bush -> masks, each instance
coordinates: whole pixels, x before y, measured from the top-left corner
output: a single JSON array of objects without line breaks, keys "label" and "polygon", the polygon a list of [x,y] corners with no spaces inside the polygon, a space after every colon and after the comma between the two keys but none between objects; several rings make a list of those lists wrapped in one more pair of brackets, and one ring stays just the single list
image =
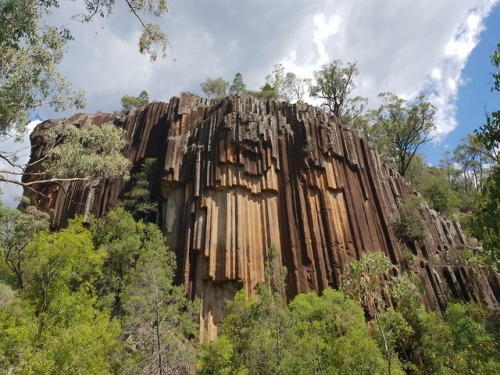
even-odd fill
[{"label": "bush", "polygon": [[400,242],[405,243],[409,245],[415,242],[420,244],[425,243],[427,236],[427,226],[420,213],[421,199],[413,195],[408,201],[398,206],[400,216],[392,225],[395,235]]}]

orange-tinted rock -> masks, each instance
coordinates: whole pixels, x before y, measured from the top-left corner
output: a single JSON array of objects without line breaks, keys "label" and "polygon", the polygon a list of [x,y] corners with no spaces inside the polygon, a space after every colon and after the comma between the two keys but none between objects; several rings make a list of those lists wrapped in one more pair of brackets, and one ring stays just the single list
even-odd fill
[{"label": "orange-tinted rock", "polygon": [[[162,198],[158,223],[166,236],[168,244],[177,254],[179,279],[190,296],[199,296],[202,302],[202,327],[213,335],[226,312],[225,304],[241,286],[251,295],[257,283],[263,281],[266,252],[272,243],[280,249],[282,262],[288,269],[286,295],[289,300],[299,293],[339,287],[342,267],[364,253],[381,251],[387,255],[400,272],[411,271],[418,275],[425,289],[423,297],[426,306],[435,310],[442,309],[450,298],[479,301],[498,307],[500,288],[498,273],[487,278],[459,265],[459,254],[466,244],[458,225],[427,208],[422,212],[428,224],[429,239],[424,247],[413,247],[413,260],[406,259],[391,230],[391,224],[398,216],[397,203],[416,193],[413,187],[395,172],[386,168],[373,150],[354,132],[345,128],[320,109],[304,104],[291,105],[244,96],[233,96],[221,101],[210,101],[183,93],[180,98],[172,98],[169,103],[155,103],[130,113],[124,121],[114,118],[114,122],[125,129],[128,144],[124,152],[136,167],[145,158],[157,158],[163,166],[161,180]],[[126,185],[121,179],[103,181],[95,186],[88,182],[66,185],[67,196],[59,187],[44,187],[45,198],[27,192],[38,205],[51,212],[54,226],[64,226],[69,218],[86,210],[98,216],[116,205]],[[43,145],[43,133],[50,122],[39,126],[32,135],[32,142]],[[79,115],[70,121],[84,123],[101,121],[100,115],[89,116]],[[43,147],[34,150],[33,160],[41,156]]]}]

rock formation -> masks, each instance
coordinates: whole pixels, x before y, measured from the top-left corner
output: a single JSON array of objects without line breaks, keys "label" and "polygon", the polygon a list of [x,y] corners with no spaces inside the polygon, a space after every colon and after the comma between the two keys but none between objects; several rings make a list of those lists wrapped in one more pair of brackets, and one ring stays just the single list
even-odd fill
[{"label": "rock formation", "polygon": [[[282,263],[288,268],[286,296],[289,300],[299,293],[339,287],[341,273],[344,266],[364,253],[381,251],[388,256],[399,272],[411,271],[417,274],[424,287],[423,300],[427,307],[436,310],[442,309],[450,298],[479,301],[496,307],[500,298],[499,274],[484,275],[459,265],[460,252],[467,244],[459,225],[423,206],[421,213],[428,223],[429,238],[423,246],[415,244],[404,253],[390,226],[399,216],[397,204],[415,193],[414,188],[397,173],[385,167],[373,149],[353,131],[344,127],[322,110],[306,104],[288,104],[245,96],[233,96],[220,101],[210,101],[185,93],[167,103],[155,103],[131,112],[124,120],[112,115],[78,115],[66,120],[86,127],[112,120],[125,130],[128,143],[124,152],[136,168],[147,158],[157,158],[163,167],[161,178],[162,199],[159,208],[158,221],[170,247],[177,254],[179,277],[189,295],[201,297],[202,305],[202,328],[213,334],[226,312],[225,304],[241,286],[251,295],[258,282],[263,281],[266,252],[272,243],[280,250]],[[62,227],[75,213],[101,215],[117,203],[128,186],[122,179],[77,183],[65,185],[66,195],[59,186],[38,186],[45,196],[26,192],[36,204],[51,213],[54,227]],[[32,134],[33,149],[32,162],[43,155],[43,134],[55,121],[49,121],[40,125]]]}]

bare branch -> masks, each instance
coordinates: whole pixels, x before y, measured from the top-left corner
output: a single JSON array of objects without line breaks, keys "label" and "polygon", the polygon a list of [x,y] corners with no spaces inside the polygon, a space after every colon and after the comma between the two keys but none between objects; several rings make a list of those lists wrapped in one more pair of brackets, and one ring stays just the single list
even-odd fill
[{"label": "bare branch", "polygon": [[130,2],[129,0],[125,0],[130,10],[140,22],[145,30],[147,28],[141,17],[140,17],[136,11],[136,10]]}]

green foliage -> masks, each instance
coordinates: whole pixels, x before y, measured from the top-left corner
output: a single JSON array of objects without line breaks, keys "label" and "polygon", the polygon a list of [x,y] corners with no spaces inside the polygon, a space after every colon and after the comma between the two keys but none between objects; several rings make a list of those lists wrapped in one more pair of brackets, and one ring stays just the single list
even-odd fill
[{"label": "green foliage", "polygon": [[461,142],[457,146],[454,151],[452,160],[456,169],[456,173],[454,177],[454,181],[455,189],[463,196],[462,211],[470,211],[473,207],[473,203],[478,192],[482,190],[487,177],[491,171],[491,167],[495,162],[495,157],[494,152],[488,151],[478,134],[470,134],[465,137],[461,138]]},{"label": "green foliage", "polygon": [[0,368],[7,373],[20,374],[48,374],[61,373],[84,374],[93,373],[110,374],[112,366],[112,354],[120,347],[117,339],[119,328],[117,322],[111,321],[107,309],[100,309],[97,305],[94,283],[101,271],[104,253],[93,250],[91,233],[82,227],[81,222],[73,221],[64,232],[52,233],[42,232],[36,235],[34,241],[27,246],[26,251],[29,255],[25,269],[25,289],[18,292],[14,301],[0,308]]},{"label": "green foliage", "polygon": [[16,291],[10,285],[0,282],[0,372],[16,374],[47,374],[176,373],[192,373],[196,357],[198,303],[188,301],[181,286],[174,286],[175,256],[166,246],[161,231],[154,225],[135,221],[132,216],[121,208],[111,212],[104,218],[95,221],[91,231],[83,227],[81,220],[71,221],[67,229],[56,233],[41,231],[30,233],[27,228],[37,228],[37,223],[20,213],[14,217],[2,208],[1,213],[7,224],[21,218],[2,232],[6,242],[11,241],[14,246],[23,246],[22,265],[23,288]]},{"label": "green foliage", "polygon": [[[143,29],[138,42],[139,52],[143,54],[149,55],[151,61],[155,61],[159,56],[166,57],[169,44],[166,35],[157,23],[145,23],[144,19],[161,19],[168,11],[168,4],[167,0],[127,0],[126,3],[130,12],[137,18]],[[115,5],[115,0],[80,0],[86,8],[86,12],[77,16],[77,19],[83,22],[90,22],[94,16],[107,17],[112,15]],[[59,0],[42,0],[42,5],[59,7]]]},{"label": "green foliage", "polygon": [[135,359],[135,366],[131,366],[128,371],[135,374],[147,374],[152,373],[165,374],[176,373],[187,374],[191,373],[196,359],[196,354],[193,340],[197,335],[197,328],[195,322],[199,316],[196,305],[186,299],[182,286],[176,286],[172,284],[175,265],[174,255],[164,246],[148,250],[140,254],[137,263],[128,280],[128,284],[123,293],[123,305],[125,313],[124,322],[124,330],[129,336],[135,348],[132,354]]},{"label": "green foliage", "polygon": [[[391,277],[389,273],[393,267],[388,258],[382,253],[371,253],[369,254],[364,254],[360,259],[349,264],[344,270],[342,277],[342,288],[349,297],[360,304],[367,313],[375,318],[375,322],[377,327],[379,340],[383,351],[387,360],[387,370],[389,375],[395,371],[399,371],[399,365],[397,359],[394,355],[394,346],[395,340],[393,332],[394,328],[380,317],[380,314],[385,311],[386,305],[394,300],[408,302],[413,300],[406,295],[416,292],[415,280],[410,277],[406,276]],[[399,323],[398,329],[404,329]]]},{"label": "green foliage", "polygon": [[449,216],[457,212],[459,204],[459,199],[448,178],[444,169],[435,167],[430,167],[425,164],[422,157],[416,155],[407,171],[406,177],[409,179],[431,208],[442,214]]},{"label": "green foliage", "polygon": [[96,220],[92,228],[94,235],[94,246],[103,250],[106,254],[103,269],[103,276],[99,281],[101,300],[104,305],[112,309],[112,315],[122,320],[124,337],[130,350],[127,354],[123,370],[127,373],[139,374],[146,373],[188,373],[195,360],[195,343],[197,335],[197,303],[188,301],[181,286],[173,286],[173,279],[176,266],[174,254],[165,245],[163,235],[156,225],[134,220],[132,214],[121,208],[108,212],[104,218]]},{"label": "green foliage", "polygon": [[425,365],[421,370],[421,374],[468,374],[472,373],[485,374],[497,374],[500,368],[498,344],[495,343],[494,336],[487,331],[487,321],[485,312],[477,305],[457,303],[450,305],[447,309],[443,320],[433,313],[419,313],[421,337],[417,345]]},{"label": "green foliage", "polygon": [[95,220],[92,227],[94,246],[103,250],[106,254],[105,262],[103,267],[104,275],[100,282],[100,293],[104,304],[111,308],[114,316],[124,316],[122,295],[137,264],[138,259],[142,253],[157,249],[159,251],[166,251],[163,236],[157,227],[152,224],[146,224],[141,221],[136,221],[130,213],[121,207],[109,212],[105,217]]},{"label": "green foliage", "polygon": [[[483,246],[486,251],[490,256],[490,262],[498,265],[500,262],[500,219],[500,175],[500,110],[487,115],[487,123],[476,132],[477,142],[482,145],[492,160],[491,171],[486,181],[476,204],[475,210],[470,220],[469,225],[473,232],[482,240]],[[499,46],[493,54],[492,62],[497,69],[500,65],[499,54]],[[500,92],[499,83],[499,72],[493,74],[495,80],[494,89]]]},{"label": "green foliage", "polygon": [[307,90],[308,86],[310,86],[310,80],[301,78],[294,73],[290,72],[286,72],[284,66],[281,64],[275,64],[272,73],[268,74],[265,79],[265,83],[263,87],[261,87],[261,96],[268,98],[275,99],[287,102],[301,102]]},{"label": "green foliage", "polygon": [[143,161],[137,173],[132,174],[130,182],[131,188],[128,192],[124,194],[123,205],[128,212],[132,213],[135,219],[142,219],[149,222],[154,222],[156,219],[155,215],[158,210],[158,200],[160,195],[159,180],[159,171],[157,159],[150,158]]},{"label": "green foliage", "polygon": [[63,76],[56,69],[57,65],[62,60],[67,42],[72,39],[68,29],[45,26],[42,21],[44,13],[50,8],[46,1],[28,0],[2,0],[0,4],[0,48],[2,55],[0,62],[0,138],[15,134],[22,135],[26,130],[29,110],[48,103],[60,110],[65,109],[67,104],[74,103],[80,108],[84,105],[81,93],[73,93]]},{"label": "green foliage", "polygon": [[279,251],[274,245],[268,249],[265,271],[265,282],[259,283],[257,290],[258,302],[247,299],[243,290],[236,294],[234,301],[228,303],[229,314],[225,319],[221,327],[222,337],[229,342],[224,345],[225,351],[221,350],[219,345],[216,352],[213,346],[207,346],[202,362],[202,373],[208,373],[210,367],[215,363],[232,363],[225,366],[225,373],[232,374],[283,374],[290,373],[284,367],[284,362],[290,343],[290,332],[291,323],[286,305],[283,300],[282,295],[286,273],[286,269],[280,266]]},{"label": "green foliage", "polygon": [[366,98],[357,97],[351,98],[351,94],[355,87],[354,81],[355,77],[359,75],[359,71],[355,63],[350,62],[345,64],[342,60],[335,60],[329,64],[324,65],[320,70],[314,72],[314,83],[310,86],[309,91],[311,97],[318,98],[323,100],[323,105],[336,117],[341,119],[346,123],[351,123],[364,109],[367,103]]},{"label": "green foliage", "polygon": [[420,244],[425,242],[427,239],[427,225],[421,215],[421,205],[422,203],[420,197],[412,196],[406,202],[401,204],[398,207],[400,217],[392,223],[392,227],[398,240],[410,246],[416,242]]},{"label": "green foliage", "polygon": [[[499,69],[500,65],[500,44],[497,44],[497,48],[496,49],[493,53],[491,59],[491,61],[492,65]],[[500,92],[500,73],[498,70],[492,74],[494,79],[494,84],[493,89]]]},{"label": "green foliage", "polygon": [[283,84],[285,101],[292,102],[302,102],[305,95],[311,85],[311,80],[302,78],[291,72],[287,72],[284,78]]},{"label": "green foliage", "polygon": [[232,84],[229,89],[230,94],[241,94],[246,92],[247,87],[243,80],[242,74],[240,72],[236,73]]},{"label": "green foliage", "polygon": [[0,309],[10,303],[14,300],[14,292],[12,288],[8,285],[3,283],[4,282],[0,282]]},{"label": "green foliage", "polygon": [[121,97],[121,102],[122,106],[121,113],[126,114],[131,110],[138,107],[144,106],[150,103],[149,95],[146,91],[142,91],[139,96],[135,97],[133,96],[125,95]]},{"label": "green foliage", "polygon": [[207,78],[206,81],[202,82],[200,85],[203,91],[209,99],[218,99],[223,98],[226,94],[230,84],[225,80],[221,77],[213,79],[211,78]]},{"label": "green foliage", "polygon": [[[1,0],[0,5],[0,48],[2,55],[0,62],[0,140],[15,136],[18,141],[25,135],[29,112],[43,105],[50,105],[57,110],[63,110],[70,106],[84,108],[83,92],[75,93],[57,69],[58,64],[62,61],[68,44],[72,39],[70,30],[63,27],[59,28],[47,24],[51,17],[44,17],[60,5],[58,0]],[[49,181],[73,178],[63,174],[68,171],[70,176],[82,174],[87,178],[89,170],[98,174],[100,178],[120,175],[124,172],[125,160],[119,153],[121,147],[116,143],[117,137],[103,125],[104,138],[96,136],[107,147],[110,143],[119,148],[108,154],[99,153],[96,158],[91,155],[92,151],[86,152],[84,147],[80,147],[79,139],[89,138],[87,134],[78,135],[75,143],[67,141],[50,150],[53,158],[49,162],[52,174]],[[167,0],[126,0],[127,8],[139,21],[144,28],[139,40],[139,51],[150,55],[151,60],[155,60],[159,54],[166,56],[168,43],[165,35],[157,23],[144,23],[143,17],[158,19],[167,13]],[[111,15],[116,4],[115,0],[79,0],[85,9],[84,13],[75,17],[84,22],[89,22],[97,15],[103,17]],[[16,153],[8,152],[0,150],[0,157],[10,166],[0,174],[0,180],[29,188],[34,182],[22,182],[9,176],[18,175],[23,166],[17,164]],[[59,129],[67,139],[72,138],[76,130]],[[60,156],[66,153],[74,158],[67,159]],[[59,167],[54,166],[56,161],[66,165]],[[77,167],[70,167],[75,162],[81,163]],[[102,164],[109,165],[110,169],[102,168]],[[76,157],[81,151],[85,151],[81,157]],[[93,145],[90,149],[100,146]],[[97,168],[90,168],[95,164]]]},{"label": "green foliage", "polygon": [[461,303],[456,303],[449,306],[446,311],[444,318],[451,330],[453,337],[453,351],[455,355],[454,367],[457,374],[468,374],[472,373],[493,374],[499,373],[500,369],[500,348],[491,334],[487,332],[485,324],[486,312],[477,305],[469,305]]},{"label": "green foliage", "polygon": [[434,120],[434,116],[436,109],[428,100],[424,95],[418,96],[415,100],[407,101],[391,93],[383,93],[378,96],[382,99],[382,105],[376,110],[370,112],[370,117],[373,125],[371,131],[375,146],[378,151],[387,158],[389,163],[393,163],[400,174],[404,176],[417,152],[423,144],[431,140],[430,133],[435,129]]},{"label": "green foliage", "polygon": [[273,71],[265,77],[265,84],[261,87],[261,91],[264,96],[269,98],[281,100],[288,101],[285,92],[285,75],[286,75],[284,66],[281,64],[277,64],[273,66]]},{"label": "green foliage", "polygon": [[66,230],[55,233],[42,232],[37,234],[34,241],[29,244],[26,250],[27,254],[27,262],[25,274],[26,284],[25,290],[31,301],[33,301],[38,311],[42,311],[50,307],[51,301],[57,299],[60,294],[67,294],[71,292],[86,291],[91,288],[99,275],[103,264],[104,253],[94,251],[91,232],[83,227],[81,221],[73,221]]},{"label": "green foliage", "polygon": [[[384,313],[380,315],[380,322],[384,332],[390,333],[386,336],[388,346],[397,354],[398,360],[408,374],[469,374],[473,373],[482,374],[496,374],[500,365],[498,340],[498,316],[493,312],[485,310],[480,305],[459,303],[450,304],[444,314],[444,318],[434,312],[425,312],[417,302],[406,299],[399,300],[396,310],[390,308]],[[379,333],[376,337],[382,345],[384,340]]]},{"label": "green foliage", "polygon": [[[84,103],[82,93],[73,93],[63,76],[57,70],[57,66],[62,60],[67,44],[72,38],[70,31],[65,28],[58,28],[45,24],[44,15],[60,5],[58,0],[3,0],[0,4],[0,47],[2,54],[0,65],[1,76],[0,95],[0,136],[5,136],[12,130],[24,133],[29,110],[48,103],[58,109],[64,109],[68,103],[81,108]],[[143,27],[143,32],[139,39],[140,52],[149,54],[153,61],[161,54],[165,56],[168,44],[166,37],[157,24],[143,22],[142,17],[146,16],[158,19],[165,15],[167,10],[167,0],[155,0],[137,1],[127,1],[128,8],[139,20]],[[116,2],[104,0],[81,0],[87,11],[77,17],[84,22],[90,22],[95,15],[103,16],[111,15]]]},{"label": "green foliage", "polygon": [[384,277],[393,267],[390,261],[382,252],[364,254],[360,259],[349,264],[344,270],[342,277],[342,290],[351,298],[358,303],[370,313],[375,313],[383,310],[385,306],[384,298],[388,298],[388,283],[384,282]]},{"label": "green foliage", "polygon": [[198,373],[198,375],[245,375],[249,372],[242,368],[234,368],[235,356],[235,352],[230,340],[226,336],[222,335],[215,341],[204,345],[203,350],[203,355],[201,361],[201,369]]},{"label": "green foliage", "polygon": [[0,201],[0,255],[3,261],[3,266],[0,266],[0,278],[15,286],[20,289],[24,289],[24,273],[25,263],[29,256],[26,251],[26,248],[33,239],[36,233],[41,230],[47,229],[49,224],[47,214],[38,211],[32,207],[28,207],[26,212],[5,207]]},{"label": "green foliage", "polygon": [[83,179],[120,177],[127,176],[130,162],[120,153],[125,144],[123,131],[110,122],[99,126],[88,126],[80,128],[71,124],[63,124],[52,129],[47,135],[47,141],[52,147],[47,150],[43,163],[52,179]]},{"label": "green foliage", "polygon": [[386,374],[386,365],[382,355],[375,342],[371,337],[369,327],[365,322],[363,310],[341,292],[328,289],[320,297],[314,293],[298,295],[290,304],[290,312],[294,325],[293,346],[287,359],[287,368],[290,374]]},{"label": "green foliage", "polygon": [[[216,342],[205,346],[201,364],[201,374],[364,374],[385,374],[386,362],[371,335],[370,328],[365,322],[363,310],[341,292],[328,289],[320,296],[314,293],[298,295],[287,308],[283,306],[279,310],[281,326],[277,327],[275,316],[265,306],[266,302],[248,300],[242,291],[238,292],[233,302],[228,303],[231,312],[224,321],[222,327],[223,333]],[[400,373],[398,368],[394,367],[395,373]]]}]

